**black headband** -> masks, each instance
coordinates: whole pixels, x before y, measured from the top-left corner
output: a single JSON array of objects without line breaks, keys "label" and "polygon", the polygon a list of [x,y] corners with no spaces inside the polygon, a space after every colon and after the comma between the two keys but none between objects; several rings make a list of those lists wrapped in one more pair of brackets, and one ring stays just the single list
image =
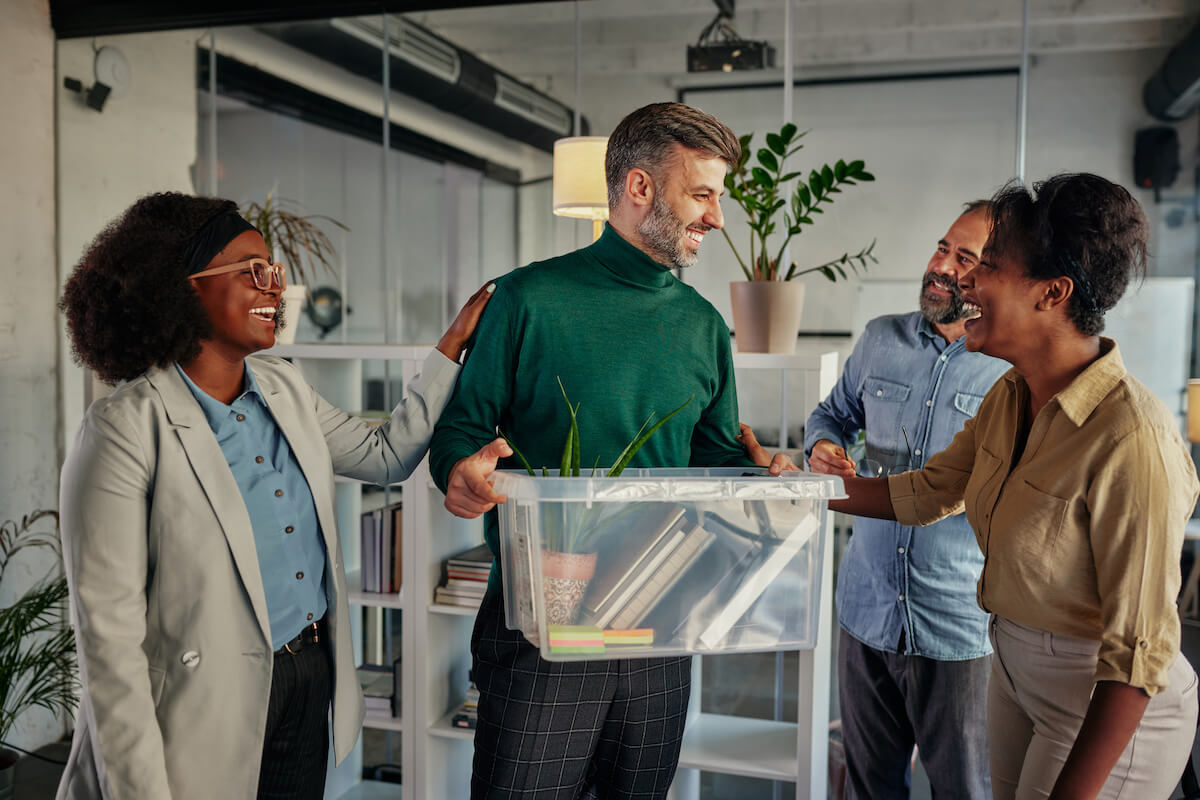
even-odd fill
[{"label": "black headband", "polygon": [[208,220],[190,239],[184,253],[187,276],[201,271],[235,238],[245,232],[258,230],[233,209],[222,212]]}]

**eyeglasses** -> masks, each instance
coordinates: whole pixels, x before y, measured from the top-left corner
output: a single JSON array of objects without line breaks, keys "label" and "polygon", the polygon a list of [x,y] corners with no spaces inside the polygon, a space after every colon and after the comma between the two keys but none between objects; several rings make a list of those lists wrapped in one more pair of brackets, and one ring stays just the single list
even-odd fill
[{"label": "eyeglasses", "polygon": [[856,465],[857,474],[862,477],[876,478],[901,474],[914,468],[913,463],[911,444],[905,426],[902,426],[902,432],[908,451],[908,458],[906,462],[886,467],[877,460],[869,458],[862,458]]},{"label": "eyeglasses", "polygon": [[188,276],[192,278],[207,277],[238,271],[250,270],[255,286],[259,289],[265,291],[270,289],[272,279],[282,292],[286,287],[286,267],[282,262],[273,263],[261,258],[253,258],[249,260],[203,270]]}]

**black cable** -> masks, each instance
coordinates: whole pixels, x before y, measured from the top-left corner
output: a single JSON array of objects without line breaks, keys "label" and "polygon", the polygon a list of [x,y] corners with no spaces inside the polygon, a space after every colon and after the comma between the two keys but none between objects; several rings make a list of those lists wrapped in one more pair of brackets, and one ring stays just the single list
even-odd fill
[{"label": "black cable", "polygon": [[0,740],[0,747],[11,749],[46,762],[62,766],[66,766],[67,762],[49,758],[40,754],[26,750],[22,748]]}]

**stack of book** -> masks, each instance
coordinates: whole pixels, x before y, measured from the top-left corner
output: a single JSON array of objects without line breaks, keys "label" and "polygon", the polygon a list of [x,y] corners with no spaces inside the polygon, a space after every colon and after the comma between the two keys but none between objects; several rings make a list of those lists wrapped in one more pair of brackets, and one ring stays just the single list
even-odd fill
[{"label": "stack of book", "polygon": [[445,576],[441,584],[435,589],[435,603],[474,607],[478,607],[485,593],[493,560],[491,552],[486,544],[482,544],[445,560]]},{"label": "stack of book", "polygon": [[401,572],[402,560],[402,515],[401,503],[395,503],[375,510],[363,512],[360,518],[361,542],[361,588],[363,592],[386,593],[399,592],[402,584]]},{"label": "stack of book", "polygon": [[396,699],[399,682],[400,659],[391,667],[383,665],[368,664],[360,665],[357,669],[357,673],[363,693],[365,709],[368,713],[389,715],[399,717],[399,704]]},{"label": "stack of book", "polygon": [[467,689],[466,698],[452,718],[452,725],[458,728],[475,729],[477,725],[477,712],[479,691],[472,681]]}]

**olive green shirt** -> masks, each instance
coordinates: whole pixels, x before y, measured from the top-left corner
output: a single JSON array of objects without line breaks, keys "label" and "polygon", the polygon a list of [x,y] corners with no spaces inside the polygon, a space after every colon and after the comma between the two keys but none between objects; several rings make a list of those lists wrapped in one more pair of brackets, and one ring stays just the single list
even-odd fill
[{"label": "olive green shirt", "polygon": [[977,588],[978,603],[984,610],[1034,628],[1101,641],[1095,680],[1115,681],[1142,688],[1151,696],[1167,686],[1167,672],[1180,648],[1180,623],[1175,603],[1181,585],[1180,558],[1185,526],[1198,496],[1196,471],[1175,419],[1162,402],[1126,371],[1115,342],[1101,338],[1101,356],[1042,408],[1034,418],[1023,453],[1014,463],[1016,436],[1030,403],[1028,385],[1013,369],[990,390],[978,411],[947,449],[928,460],[925,468],[889,478],[889,492],[899,522],[925,525],[964,509],[986,559]]}]

